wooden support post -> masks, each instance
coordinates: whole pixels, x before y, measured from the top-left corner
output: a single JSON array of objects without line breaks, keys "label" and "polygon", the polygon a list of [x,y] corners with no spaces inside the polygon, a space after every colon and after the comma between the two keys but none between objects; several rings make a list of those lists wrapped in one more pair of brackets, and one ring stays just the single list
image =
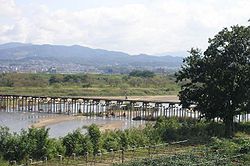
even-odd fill
[{"label": "wooden support post", "polygon": [[29,99],[30,98],[26,97],[26,111],[30,112],[29,111],[29,106],[30,102],[29,104]]},{"label": "wooden support post", "polygon": [[72,99],[71,107],[72,113],[73,115],[74,113],[74,99]]},{"label": "wooden support post", "polygon": [[14,106],[15,108],[14,101],[14,96],[11,96],[11,102],[10,100],[11,104],[11,109],[10,107],[12,113],[13,111],[14,113]]},{"label": "wooden support post", "polygon": [[130,104],[129,113],[129,119],[132,120],[132,114],[134,110],[134,102],[130,102],[129,106]]},{"label": "wooden support post", "polygon": [[24,98],[23,96],[21,100],[22,104],[22,112],[24,109]]},{"label": "wooden support post", "polygon": [[86,104],[86,111],[88,116],[90,114],[91,117],[91,114],[89,112],[89,101],[87,99]]},{"label": "wooden support post", "polygon": [[37,111],[40,112],[40,103],[41,99],[39,98],[37,98]]},{"label": "wooden support post", "polygon": [[8,113],[9,103],[9,97],[7,95],[6,100],[6,108],[8,109],[6,109]]},{"label": "wooden support post", "polygon": [[56,106],[56,98],[55,98],[51,101],[53,101],[52,104],[53,107],[52,110],[53,113],[57,113]]},{"label": "wooden support post", "polygon": [[86,100],[84,100],[83,103],[83,111],[86,115],[87,113],[87,107]]},{"label": "wooden support post", "polygon": [[88,111],[91,117],[92,117],[92,113],[91,102],[92,101],[88,100],[88,106],[87,104],[88,108]]}]

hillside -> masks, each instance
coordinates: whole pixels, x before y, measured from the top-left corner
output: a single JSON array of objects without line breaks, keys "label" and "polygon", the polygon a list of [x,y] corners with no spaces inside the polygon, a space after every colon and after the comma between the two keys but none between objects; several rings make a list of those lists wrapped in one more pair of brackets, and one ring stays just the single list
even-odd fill
[{"label": "hillside", "polygon": [[174,68],[179,68],[182,62],[182,57],[166,56],[152,56],[143,54],[137,55],[130,55],[126,53],[115,51],[111,51],[100,49],[94,49],[77,45],[70,46],[54,45],[47,45],[49,44],[41,45],[19,43],[7,43],[0,46],[0,63],[11,64],[17,64],[21,65],[26,64],[33,64],[38,62],[46,66],[56,66],[64,64],[73,64],[97,68],[104,67],[113,67],[138,68],[146,68],[144,69],[158,68],[160,67],[173,69]]}]

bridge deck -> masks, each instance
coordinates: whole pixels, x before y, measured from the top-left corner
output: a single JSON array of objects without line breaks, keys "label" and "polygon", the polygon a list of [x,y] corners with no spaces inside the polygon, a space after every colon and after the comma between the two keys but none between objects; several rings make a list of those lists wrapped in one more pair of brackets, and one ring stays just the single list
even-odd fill
[{"label": "bridge deck", "polygon": [[139,102],[158,103],[174,103],[178,104],[180,102],[178,96],[174,95],[155,96],[127,96],[127,98],[124,96],[42,96],[24,95],[10,95],[0,94],[0,96],[5,96],[20,97],[20,96],[24,97],[43,98],[51,98],[55,99],[59,98],[64,99],[74,99],[92,100],[96,100],[115,101],[122,101],[135,102]]}]

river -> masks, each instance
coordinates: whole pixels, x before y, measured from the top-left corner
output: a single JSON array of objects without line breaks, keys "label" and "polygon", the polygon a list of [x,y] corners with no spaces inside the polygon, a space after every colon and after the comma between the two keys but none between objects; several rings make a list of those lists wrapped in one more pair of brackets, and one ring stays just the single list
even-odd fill
[{"label": "river", "polygon": [[[92,117],[79,117],[75,119],[67,121],[60,122],[55,124],[51,124],[45,127],[50,128],[49,133],[50,137],[54,138],[56,137],[60,137],[64,136],[68,133],[73,131],[79,128],[83,131],[81,132],[85,132],[87,131],[86,126],[88,126],[94,123],[95,124],[100,125],[111,124],[115,122],[123,122],[123,125],[118,128],[121,129],[126,129],[132,127],[137,127],[141,125],[145,124],[145,121],[136,121],[120,118],[112,118]],[[57,116],[68,116],[66,115],[52,114],[42,113],[20,112],[6,112],[0,111],[0,126],[5,126],[9,128],[11,132],[19,132],[23,129],[27,129],[28,128],[33,124],[37,123],[40,119],[49,118]],[[82,127],[85,126],[84,128]]]}]

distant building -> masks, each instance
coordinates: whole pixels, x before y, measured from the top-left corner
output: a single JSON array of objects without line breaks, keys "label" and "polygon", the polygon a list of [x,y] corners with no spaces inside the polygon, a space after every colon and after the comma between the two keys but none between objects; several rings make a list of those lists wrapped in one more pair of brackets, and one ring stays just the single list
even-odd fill
[{"label": "distant building", "polygon": [[54,67],[52,67],[48,69],[48,73],[51,74],[56,74],[56,68]]}]

